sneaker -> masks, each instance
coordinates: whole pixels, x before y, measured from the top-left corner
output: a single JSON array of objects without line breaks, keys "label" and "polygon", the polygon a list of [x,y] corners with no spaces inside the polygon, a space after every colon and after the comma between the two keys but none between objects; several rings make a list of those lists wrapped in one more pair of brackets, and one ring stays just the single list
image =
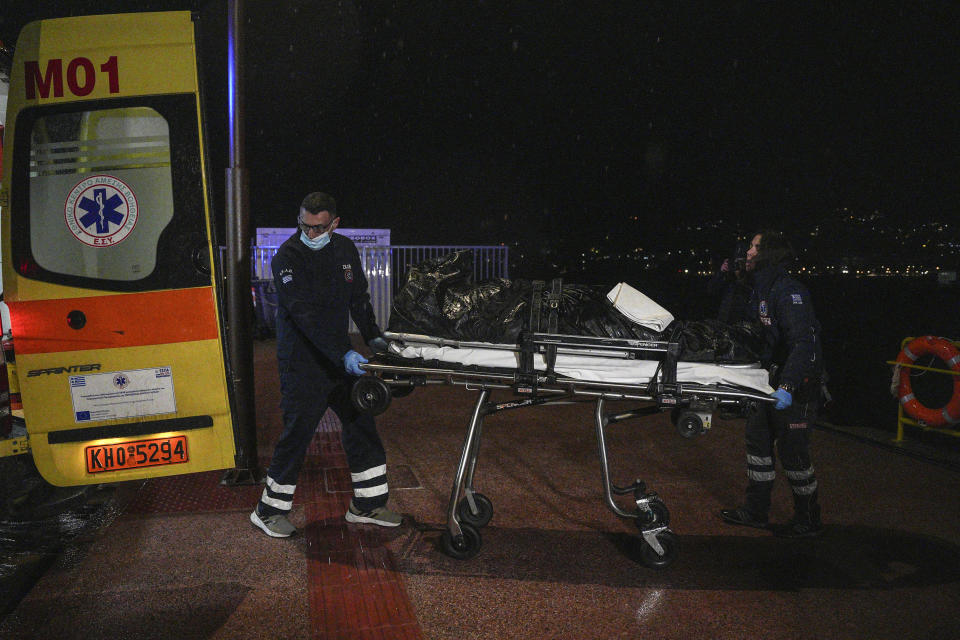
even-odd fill
[{"label": "sneaker", "polygon": [[357,509],[351,499],[349,510],[345,515],[346,522],[361,524],[374,524],[386,527],[395,527],[400,525],[402,521],[402,516],[392,511],[385,506],[379,507],[369,511],[362,512]]},{"label": "sneaker", "polygon": [[744,508],[742,507],[731,509],[721,509],[720,516],[725,523],[762,529],[768,529],[768,523],[766,518],[760,518],[756,517]]},{"label": "sneaker", "polygon": [[296,528],[292,525],[286,516],[282,514],[277,514],[270,516],[261,516],[256,509],[250,515],[251,523],[265,532],[268,536],[282,538],[289,537],[296,532]]},{"label": "sneaker", "polygon": [[784,538],[805,538],[816,537],[822,534],[824,529],[822,523],[818,520],[812,521],[808,518],[795,518],[784,524],[774,528],[774,535]]}]

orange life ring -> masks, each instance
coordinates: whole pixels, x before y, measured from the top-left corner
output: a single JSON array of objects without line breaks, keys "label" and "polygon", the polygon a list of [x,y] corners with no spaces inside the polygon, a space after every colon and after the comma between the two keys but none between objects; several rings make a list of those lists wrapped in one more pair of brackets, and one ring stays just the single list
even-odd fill
[{"label": "orange life ring", "polygon": [[[905,375],[901,374],[898,389],[899,400],[904,409],[910,416],[931,426],[941,426],[960,422],[960,375],[954,376],[953,393],[951,399],[942,409],[926,407],[919,402],[913,392],[909,372]],[[960,351],[949,340],[933,336],[923,336],[913,340],[906,345],[897,356],[896,363],[911,364],[923,355],[932,354],[943,360],[950,369],[960,372]]]}]

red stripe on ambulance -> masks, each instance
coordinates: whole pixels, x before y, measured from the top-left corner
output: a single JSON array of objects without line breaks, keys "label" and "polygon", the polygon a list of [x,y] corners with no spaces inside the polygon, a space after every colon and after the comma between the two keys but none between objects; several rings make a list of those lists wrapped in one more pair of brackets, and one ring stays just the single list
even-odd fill
[{"label": "red stripe on ambulance", "polygon": [[[117,348],[217,339],[219,335],[212,287],[197,288],[95,297],[8,302],[17,355],[94,349]],[[70,312],[81,312],[86,321],[75,330],[69,323]]]}]

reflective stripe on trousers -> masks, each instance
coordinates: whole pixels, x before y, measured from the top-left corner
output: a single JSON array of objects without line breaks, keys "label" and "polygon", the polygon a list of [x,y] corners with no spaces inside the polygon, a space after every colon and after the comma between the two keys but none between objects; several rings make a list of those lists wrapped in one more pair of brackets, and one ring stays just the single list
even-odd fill
[{"label": "reflective stripe on trousers", "polygon": [[771,456],[760,456],[747,454],[747,475],[749,480],[756,482],[773,482],[776,476],[775,472],[774,461]]},{"label": "reflective stripe on trousers", "polygon": [[267,505],[283,512],[288,512],[292,509],[293,494],[297,485],[283,485],[278,483],[272,478],[268,476],[265,487],[260,500],[263,504]]},{"label": "reflective stripe on trousers", "polygon": [[351,477],[354,495],[356,498],[371,498],[388,494],[388,488],[385,464],[381,464],[356,473],[351,473]]},{"label": "reflective stripe on trousers", "polygon": [[798,471],[785,470],[785,474],[789,481],[793,492],[798,495],[810,495],[816,491],[818,486],[813,466],[812,465],[805,469]]}]

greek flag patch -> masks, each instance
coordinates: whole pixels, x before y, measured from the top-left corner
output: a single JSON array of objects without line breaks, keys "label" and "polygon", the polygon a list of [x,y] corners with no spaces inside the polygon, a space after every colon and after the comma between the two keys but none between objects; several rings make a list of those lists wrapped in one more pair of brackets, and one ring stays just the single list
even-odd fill
[{"label": "greek flag patch", "polygon": [[288,274],[282,277],[282,282],[283,284],[287,284],[293,280],[293,279],[292,275]]},{"label": "greek flag patch", "polygon": [[800,294],[791,294],[791,296],[793,304],[797,305],[801,305],[803,304],[802,297]]}]

